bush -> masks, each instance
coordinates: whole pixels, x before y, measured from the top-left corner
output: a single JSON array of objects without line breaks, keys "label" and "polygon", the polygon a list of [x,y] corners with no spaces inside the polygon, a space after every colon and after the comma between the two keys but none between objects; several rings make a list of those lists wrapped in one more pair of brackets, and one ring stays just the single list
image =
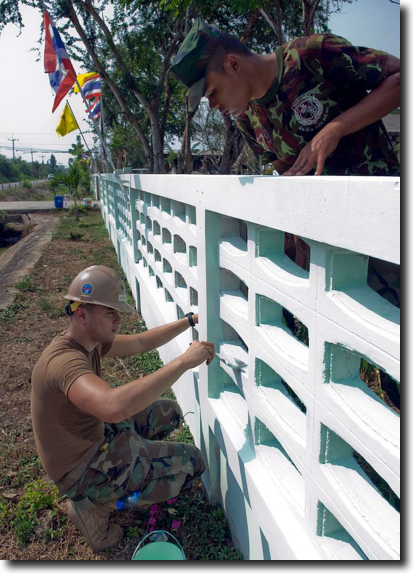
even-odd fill
[{"label": "bush", "polygon": [[28,178],[23,178],[20,183],[21,183],[22,186],[27,189],[31,189],[32,187],[32,182],[27,179]]}]

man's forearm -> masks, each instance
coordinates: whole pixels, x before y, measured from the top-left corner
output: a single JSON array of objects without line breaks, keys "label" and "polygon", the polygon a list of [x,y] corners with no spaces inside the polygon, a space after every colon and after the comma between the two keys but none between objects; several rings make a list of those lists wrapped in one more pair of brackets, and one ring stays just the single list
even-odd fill
[{"label": "man's forearm", "polygon": [[189,328],[189,322],[187,317],[168,324],[153,328],[139,335],[142,345],[143,352],[147,352],[162,346],[170,341]]},{"label": "man's forearm", "polygon": [[363,99],[357,104],[340,115],[326,125],[338,130],[338,134],[342,137],[355,132],[379,120],[398,107],[400,102],[400,81],[399,72],[398,72],[387,77]]},{"label": "man's forearm", "polygon": [[188,369],[189,367],[184,358],[181,356],[151,374],[111,390],[112,395],[111,400],[114,410],[112,420],[106,422],[117,422],[134,415],[148,407],[176,382]]},{"label": "man's forearm", "polygon": [[158,327],[149,330],[135,335],[117,335],[107,355],[109,357],[126,357],[147,352],[162,346],[189,328],[189,322],[186,317],[177,321]]}]

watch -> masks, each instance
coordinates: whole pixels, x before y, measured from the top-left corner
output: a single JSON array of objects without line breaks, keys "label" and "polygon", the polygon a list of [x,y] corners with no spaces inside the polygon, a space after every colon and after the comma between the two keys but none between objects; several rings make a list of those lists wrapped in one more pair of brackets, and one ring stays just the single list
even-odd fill
[{"label": "watch", "polygon": [[195,324],[192,317],[195,314],[192,312],[190,312],[185,315],[188,319],[189,323],[191,327],[195,327]]}]

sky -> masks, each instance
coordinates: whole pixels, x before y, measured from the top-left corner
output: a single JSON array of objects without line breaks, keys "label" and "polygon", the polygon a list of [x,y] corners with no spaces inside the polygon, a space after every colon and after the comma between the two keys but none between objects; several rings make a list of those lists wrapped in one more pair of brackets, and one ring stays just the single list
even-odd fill
[{"label": "sky", "polygon": [[[70,155],[65,153],[75,141],[80,132],[76,131],[60,138],[55,131],[65,104],[65,98],[55,112],[51,113],[54,96],[47,77],[43,70],[43,61],[36,61],[36,53],[29,51],[36,46],[40,34],[41,12],[23,5],[22,13],[25,26],[19,36],[17,27],[9,24],[0,36],[0,76],[3,80],[0,92],[0,154],[12,158],[12,150],[7,150],[2,146],[11,146],[13,137],[17,155],[30,162],[32,154],[19,151],[19,147],[47,150],[52,150],[58,162],[67,165]],[[332,15],[330,25],[332,32],[344,37],[354,44],[380,49],[400,57],[400,10],[398,5],[393,4],[388,0],[355,0],[351,5],[345,5],[341,14]],[[93,145],[93,136],[88,131],[85,108],[80,95],[71,94],[69,101],[79,125],[89,146]],[[50,160],[51,151],[33,152],[33,159],[41,162]],[[72,62],[78,74],[88,71],[80,68],[78,63]],[[410,0],[402,0],[401,5],[405,8]]]}]

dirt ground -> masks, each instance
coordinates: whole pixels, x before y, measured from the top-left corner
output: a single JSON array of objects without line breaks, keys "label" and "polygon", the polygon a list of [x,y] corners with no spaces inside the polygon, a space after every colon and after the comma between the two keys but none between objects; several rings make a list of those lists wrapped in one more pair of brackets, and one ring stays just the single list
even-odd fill
[{"label": "dirt ground", "polygon": [[[99,211],[91,212],[77,224],[69,215],[60,214],[51,241],[43,246],[42,254],[31,270],[17,285],[17,293],[12,303],[0,312],[0,469],[0,560],[130,560],[139,541],[148,529],[148,510],[133,510],[114,513],[112,521],[123,527],[124,537],[116,548],[100,553],[93,551],[67,518],[66,501],[59,496],[43,470],[36,449],[30,415],[31,372],[42,351],[55,336],[67,328],[68,319],[64,312],[64,295],[73,277],[89,265],[100,264],[109,266],[123,276],[115,251],[109,239]],[[192,493],[179,496],[174,508],[160,504],[157,514],[157,528],[170,528],[175,517],[183,524],[177,535],[183,545],[189,560],[242,560],[241,554],[233,546],[227,521],[220,508],[211,506],[205,499],[199,485]],[[144,355],[141,362],[116,359],[103,359],[102,366],[105,379],[112,385],[118,385],[143,376],[160,367],[159,355],[154,351]],[[140,316],[124,314],[121,333],[139,333],[145,326]],[[185,442],[192,442],[191,432],[184,426],[179,435],[170,439]],[[129,302],[134,305],[133,299],[128,295]]]},{"label": "dirt ground", "polygon": [[0,310],[5,308],[12,303],[16,292],[15,285],[24,277],[37,261],[41,255],[44,245],[51,240],[54,227],[58,220],[58,214],[53,213],[35,214],[31,214],[27,216],[28,222],[27,226],[17,223],[8,225],[17,231],[23,232],[22,239],[0,254]]}]

